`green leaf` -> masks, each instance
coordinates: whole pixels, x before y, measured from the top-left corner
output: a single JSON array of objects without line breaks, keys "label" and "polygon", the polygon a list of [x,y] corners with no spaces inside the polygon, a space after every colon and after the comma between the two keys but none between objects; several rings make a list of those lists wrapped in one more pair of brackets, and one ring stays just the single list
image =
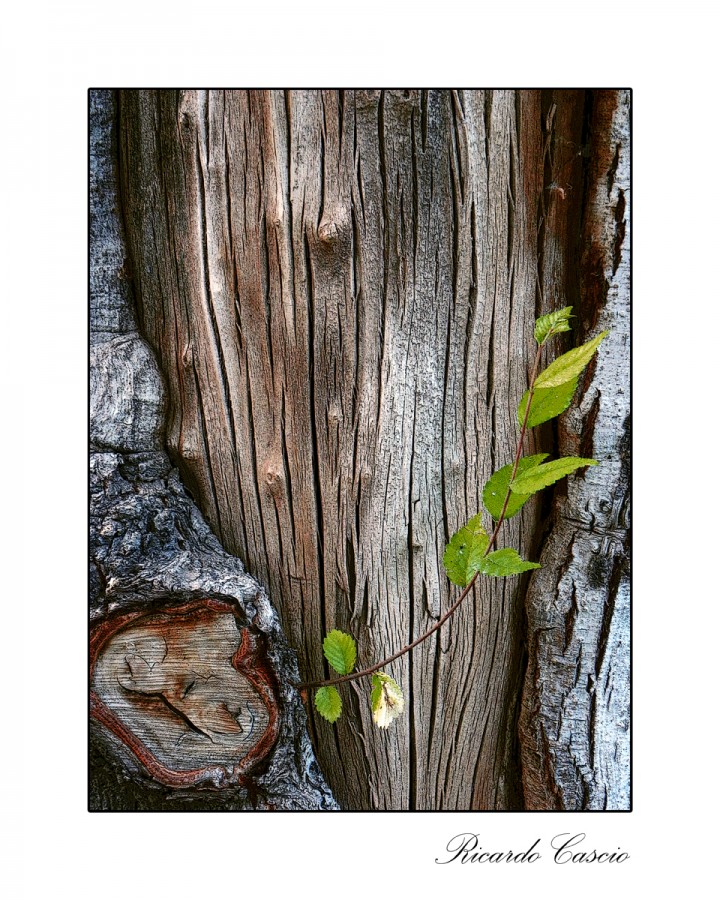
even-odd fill
[{"label": "green leaf", "polygon": [[540,568],[540,564],[526,561],[522,559],[518,553],[513,549],[508,548],[493,552],[483,559],[480,569],[481,573],[489,576],[500,577],[508,576],[518,574],[528,570]]},{"label": "green leaf", "polygon": [[378,727],[387,728],[394,719],[401,715],[404,709],[404,699],[402,691],[397,683],[390,677],[382,672],[372,675],[371,707],[374,721]]},{"label": "green leaf", "polygon": [[536,320],[535,329],[535,338],[538,344],[542,345],[550,335],[568,331],[571,329],[568,320],[571,316],[572,307],[565,308],[540,317]]},{"label": "green leaf", "polygon": [[587,466],[594,466],[598,464],[597,460],[573,457],[565,457],[555,461],[537,466],[520,476],[516,477],[510,486],[513,492],[523,494],[534,493],[554,483],[579,468]]},{"label": "green leaf", "polygon": [[556,387],[578,376],[587,365],[600,344],[610,332],[604,331],[598,336],[579,347],[573,349],[554,360],[537,378],[535,382],[535,388],[543,388]]},{"label": "green leaf", "polygon": [[479,563],[489,543],[489,537],[482,526],[481,521],[481,515],[477,514],[469,522],[453,535],[445,550],[443,561],[448,577],[452,583],[462,587],[466,586],[479,567]]},{"label": "green leaf", "polygon": [[324,655],[334,670],[341,675],[350,674],[354,668],[357,654],[355,641],[350,635],[338,630],[333,630],[325,638],[323,644]]},{"label": "green leaf", "polygon": [[[571,402],[578,383],[578,377],[576,376],[570,380],[556,387],[544,388],[536,388],[533,394],[533,398],[527,424],[530,428],[539,425],[559,415],[567,409]],[[529,391],[525,391],[518,409],[518,421],[521,426],[524,420]]]},{"label": "green leaf", "polygon": [[[496,522],[500,517],[505,498],[509,487],[513,468],[513,464],[508,464],[493,474],[483,489],[483,504]],[[505,518],[511,518],[520,510],[531,494],[524,496],[511,492],[505,514]],[[519,460],[516,477],[521,474],[540,464],[549,454],[543,453],[532,456],[524,457]]]},{"label": "green leaf", "polygon": [[326,686],[318,689],[315,695],[315,705],[318,712],[329,722],[333,723],[340,717],[342,710],[342,701],[337,689],[333,686]]}]

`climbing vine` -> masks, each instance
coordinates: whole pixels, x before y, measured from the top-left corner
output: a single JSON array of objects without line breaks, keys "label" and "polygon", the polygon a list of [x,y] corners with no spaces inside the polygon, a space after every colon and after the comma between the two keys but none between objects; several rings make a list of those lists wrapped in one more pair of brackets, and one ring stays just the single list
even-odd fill
[{"label": "climbing vine", "polygon": [[514,460],[494,473],[483,488],[483,506],[495,524],[489,534],[482,523],[482,513],[476,514],[451,537],[442,559],[449,581],[463,589],[457,599],[432,627],[409,644],[385,659],[360,671],[354,671],[357,658],[356,644],[352,636],[335,629],[324,638],[323,649],[326,660],[339,677],[298,685],[302,689],[316,688],[314,702],[318,713],[330,723],[336,722],[342,713],[342,699],[336,685],[371,675],[370,704],[374,721],[380,727],[386,727],[404,711],[404,698],[400,686],[382,669],[430,637],[452,616],[471,591],[478,577],[508,577],[541,567],[538,563],[525,561],[514,548],[494,549],[503,522],[517,514],[530,497],[578,469],[597,465],[597,460],[578,457],[565,457],[547,462],[548,453],[522,457],[522,449],[527,429],[538,426],[563,413],[571,403],[581,374],[609,332],[605,331],[586,343],[558,357],[538,374],[542,350],[553,336],[570,330],[571,306],[537,318],[534,334],[537,345],[529,386],[519,403],[517,416],[520,432]]}]

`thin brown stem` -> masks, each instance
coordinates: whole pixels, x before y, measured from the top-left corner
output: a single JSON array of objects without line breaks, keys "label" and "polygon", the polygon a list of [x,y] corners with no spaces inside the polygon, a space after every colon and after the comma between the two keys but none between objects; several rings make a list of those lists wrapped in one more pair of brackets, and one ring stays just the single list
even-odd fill
[{"label": "thin brown stem", "polygon": [[[351,681],[370,675],[409,652],[436,632],[456,611],[471,591],[480,573],[476,571],[455,602],[439,620],[429,629],[413,641],[392,655],[373,665],[362,670],[335,678],[297,684],[297,689],[303,689],[334,685]],[[522,453],[522,447],[527,427],[542,348],[553,332],[551,331],[542,345],[538,347],[533,366],[525,413],[517,446],[512,472],[501,512],[482,558],[491,552],[505,517],[511,493],[510,485],[515,477]]]},{"label": "thin brown stem", "polygon": [[431,628],[415,640],[384,660],[360,671],[333,679],[299,684],[297,687],[302,688],[316,687],[336,684],[351,681],[372,674],[411,650],[438,630],[460,605],[472,588],[479,573],[476,572],[453,605],[448,610]]}]

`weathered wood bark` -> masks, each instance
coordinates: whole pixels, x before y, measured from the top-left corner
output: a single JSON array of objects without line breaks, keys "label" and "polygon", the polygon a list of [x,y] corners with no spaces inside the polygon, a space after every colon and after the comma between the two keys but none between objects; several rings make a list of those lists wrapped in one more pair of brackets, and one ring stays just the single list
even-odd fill
[{"label": "weathered wood bark", "polygon": [[580,274],[580,305],[584,333],[610,329],[605,352],[585,374],[580,401],[559,423],[559,449],[563,454],[595,457],[602,465],[571,481],[566,491],[556,498],[551,531],[546,538],[540,559],[544,568],[535,574],[527,594],[529,661],[525,683],[520,728],[525,805],[531,809],[628,809],[630,804],[629,765],[629,412],[629,222],[630,92],[598,91],[588,112],[589,155],[581,229]]},{"label": "weathered wood bark", "polygon": [[[336,626],[358,637],[361,666],[387,655],[431,625],[452,600],[441,557],[451,533],[481,508],[481,487],[493,471],[510,460],[517,440],[516,405],[526,387],[535,315],[568,304],[581,307],[581,323],[589,325],[578,237],[590,166],[585,147],[594,95],[581,91],[124,92],[121,97],[121,149],[124,210],[142,332],[156,352],[169,387],[168,452],[217,536],[270,590],[291,645],[298,650],[302,679],[323,677],[322,636]],[[313,718],[311,732],[321,766],[342,806],[360,809],[502,809],[523,807],[518,740],[519,700],[525,668],[525,579],[485,580],[444,630],[391,668],[409,695],[404,719],[384,733],[372,726],[365,684],[352,683],[344,693],[347,713],[335,728]],[[503,541],[530,556],[548,524],[534,501],[506,526]],[[542,449],[551,449],[554,431],[547,427]]]},{"label": "weathered wood bark", "polygon": [[306,731],[303,705],[288,683],[297,679],[297,664],[282,635],[276,615],[260,585],[245,572],[239,560],[225,553],[183,488],[163,448],[166,393],[153,354],[139,334],[134,320],[122,232],[118,215],[117,176],[112,147],[115,107],[111,91],[90,92],[91,199],[91,391],[90,520],[91,704],[90,809],[331,809],[337,807],[317,767]]}]

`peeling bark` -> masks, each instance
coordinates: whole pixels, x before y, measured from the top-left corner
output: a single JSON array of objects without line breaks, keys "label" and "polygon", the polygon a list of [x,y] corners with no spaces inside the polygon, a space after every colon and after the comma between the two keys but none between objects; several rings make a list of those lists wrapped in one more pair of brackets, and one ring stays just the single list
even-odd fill
[{"label": "peeling bark", "polygon": [[[183,479],[226,551],[238,556],[270,591],[305,681],[323,677],[322,637],[338,627],[358,638],[360,668],[384,657],[428,628],[453,601],[441,560],[449,536],[481,508],[481,489],[490,474],[512,458],[518,433],[515,411],[527,384],[535,316],[561,305],[580,306],[581,322],[590,327],[576,243],[586,197],[584,141],[587,91],[122,91],[120,141],[124,211],[142,333],[157,355],[168,389],[167,448]],[[373,727],[365,685],[353,683],[343,692],[347,715],[333,728],[311,712],[311,735],[324,773],[342,806],[355,809],[506,809],[523,807],[517,725],[524,666],[524,596],[528,578],[479,581],[473,596],[442,631],[391,667],[408,696],[404,717],[385,733]],[[534,545],[552,526],[535,500],[505,527],[503,541],[533,559]],[[550,449],[554,433],[541,431],[542,449]]]},{"label": "peeling bark", "polygon": [[118,209],[117,182],[112,146],[115,106],[112,91],[90,92],[91,395],[90,464],[90,584],[91,652],[90,809],[331,809],[337,807],[316,765],[306,731],[304,709],[289,683],[297,680],[297,663],[284,638],[265,591],[217,541],[183,487],[164,450],[166,393],[153,353],[137,331]]}]

